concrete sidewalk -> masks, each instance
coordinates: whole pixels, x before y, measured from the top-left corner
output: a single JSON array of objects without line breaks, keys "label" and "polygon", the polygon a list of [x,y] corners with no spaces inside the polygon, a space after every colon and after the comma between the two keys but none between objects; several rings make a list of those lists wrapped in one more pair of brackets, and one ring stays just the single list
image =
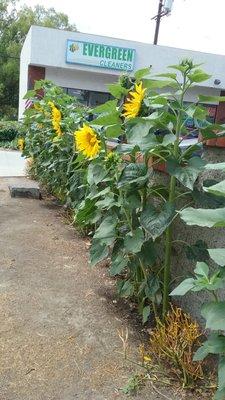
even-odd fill
[{"label": "concrete sidewalk", "polygon": [[26,160],[25,158],[21,156],[21,152],[17,151],[11,151],[1,150],[0,148],[0,177],[16,177],[25,176],[26,174]]}]

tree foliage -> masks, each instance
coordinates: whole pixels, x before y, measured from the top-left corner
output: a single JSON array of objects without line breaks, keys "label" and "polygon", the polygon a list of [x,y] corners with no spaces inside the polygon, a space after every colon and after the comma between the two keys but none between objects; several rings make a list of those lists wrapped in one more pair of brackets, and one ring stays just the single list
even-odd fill
[{"label": "tree foliage", "polygon": [[54,8],[48,8],[38,5],[33,8],[27,6],[23,6],[19,10],[17,6],[18,0],[1,0],[0,5],[0,119],[16,119],[17,115],[18,100],[19,94],[19,61],[21,49],[24,41],[31,25],[35,25],[61,29],[67,30],[76,31],[76,26],[69,23],[69,19],[66,14],[56,12]]}]

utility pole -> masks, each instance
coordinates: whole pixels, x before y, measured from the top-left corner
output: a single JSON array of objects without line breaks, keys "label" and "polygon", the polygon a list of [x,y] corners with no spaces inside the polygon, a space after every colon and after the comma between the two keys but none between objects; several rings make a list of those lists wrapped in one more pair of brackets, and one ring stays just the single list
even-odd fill
[{"label": "utility pole", "polygon": [[158,12],[156,16],[152,18],[156,20],[156,25],[155,29],[154,40],[153,44],[156,45],[157,45],[158,41],[159,30],[162,14],[161,16],[162,12],[163,4],[163,0],[159,0]]},{"label": "utility pole", "polygon": [[170,13],[172,8],[173,0],[159,0],[158,12],[157,15],[152,18],[152,19],[156,20],[156,25],[155,29],[153,45],[157,45],[158,41],[159,31],[161,19],[163,16],[171,14]]}]

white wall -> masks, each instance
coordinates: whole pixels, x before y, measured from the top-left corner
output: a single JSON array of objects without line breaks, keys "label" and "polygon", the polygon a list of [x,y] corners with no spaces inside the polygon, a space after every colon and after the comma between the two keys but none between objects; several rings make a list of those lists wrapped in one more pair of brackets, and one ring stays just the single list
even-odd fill
[{"label": "white wall", "polygon": [[[185,101],[196,102],[197,102],[199,94],[207,96],[220,96],[221,89],[220,91],[220,89],[205,87],[193,87],[195,88],[191,88],[187,94],[185,96]],[[218,104],[218,102],[210,102],[210,104]]]},{"label": "white wall", "polygon": [[[100,74],[101,73],[91,73],[84,71],[73,70],[69,70],[64,68],[56,68],[46,67],[46,73],[45,78],[52,81],[56,84],[62,87],[74,88],[78,89],[91,90],[95,91],[108,92],[107,84],[114,83],[118,78],[117,76]],[[196,102],[199,94],[210,96],[220,96],[220,89],[209,88],[205,87],[197,87],[191,89],[185,97],[185,101]]]},{"label": "white wall", "polygon": [[52,81],[58,85],[64,87],[80,89],[97,91],[108,92],[107,84],[114,83],[118,78],[112,75],[108,75],[97,73],[90,73],[85,71],[75,70],[70,70],[63,68],[56,68],[46,67],[46,73],[45,78]]},{"label": "white wall", "polygon": [[20,74],[19,95],[19,119],[22,118],[23,113],[25,106],[25,101],[23,98],[27,91],[28,75],[28,66],[30,61],[31,55],[31,46],[32,48],[31,41],[31,30],[30,30],[26,38],[21,52],[20,63]]}]

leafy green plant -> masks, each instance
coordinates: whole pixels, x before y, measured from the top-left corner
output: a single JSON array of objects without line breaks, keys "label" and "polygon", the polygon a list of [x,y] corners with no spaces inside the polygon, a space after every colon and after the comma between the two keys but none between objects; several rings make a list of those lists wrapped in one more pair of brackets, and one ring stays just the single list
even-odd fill
[{"label": "leafy green plant", "polygon": [[15,139],[11,141],[0,141],[0,148],[15,150],[19,149],[18,148],[18,141],[19,140]]},{"label": "leafy green plant", "polygon": [[[71,97],[66,94],[59,88],[47,81],[37,81],[34,90],[27,93],[26,98],[30,98],[33,102],[33,106],[25,111],[23,126],[22,135],[26,140],[24,155],[32,160],[32,175],[35,176],[55,195],[63,202],[65,202],[72,207],[82,197],[77,189],[80,181],[79,176],[80,167],[80,163],[74,150],[73,132],[77,126],[88,113],[87,109],[78,103],[75,98]],[[58,136],[55,131],[52,122],[52,110],[50,102],[55,104],[61,111],[63,118],[62,117],[61,128],[64,134]],[[42,90],[44,95],[41,99],[38,93]],[[84,169],[85,159],[83,165],[82,169]]]},{"label": "leafy green plant", "polygon": [[15,121],[0,121],[0,142],[10,142],[12,141],[18,136],[20,127],[20,123],[19,123]]},{"label": "leafy green plant", "polygon": [[143,375],[136,373],[129,378],[129,379],[127,383],[121,390],[124,394],[133,395],[137,393],[139,389],[143,386],[144,380],[146,379]]},{"label": "leafy green plant", "polygon": [[[173,233],[174,222],[179,216],[179,204],[182,199],[182,208],[195,201],[196,193],[195,182],[205,166],[204,161],[195,155],[201,145],[189,146],[185,151],[181,151],[181,143],[190,134],[185,124],[188,117],[194,117],[199,123],[202,138],[216,137],[215,128],[223,134],[224,126],[211,124],[206,121],[206,111],[202,105],[185,104],[185,95],[192,86],[210,77],[189,60],[185,60],[179,65],[170,66],[173,72],[159,75],[158,79],[145,78],[151,71],[146,69],[137,72],[133,78],[124,77],[116,84],[109,86],[110,91],[119,101],[110,101],[94,110],[94,113],[99,115],[90,125],[95,129],[106,148],[108,139],[117,137],[120,132],[126,143],[117,145],[114,153],[121,156],[122,160],[113,166],[113,175],[102,162],[101,154],[89,164],[89,186],[91,190],[85,203],[81,205],[83,222],[88,220],[97,223],[97,229],[94,235],[91,250],[91,264],[93,265],[111,255],[110,275],[119,276],[118,287],[120,295],[127,297],[135,297],[138,302],[140,311],[143,316],[143,323],[147,320],[152,308],[157,314],[157,307],[162,299],[163,307],[162,313],[164,317],[168,310],[171,265],[172,261]],[[166,163],[166,169],[169,176],[169,184],[156,185],[151,166],[162,161]],[[188,247],[189,253],[198,259],[198,248],[205,245],[198,243]],[[156,89],[168,89],[159,94]],[[78,210],[77,221],[82,221]],[[106,198],[98,203],[100,195]],[[93,177],[93,170],[97,178],[96,182]],[[198,99],[203,101],[203,96]],[[97,172],[101,170],[102,175]]]},{"label": "leafy green plant", "polygon": [[[168,311],[172,257],[172,248],[175,242],[183,244],[182,240],[173,237],[174,222],[189,205],[205,194],[195,187],[196,180],[205,167],[204,161],[195,155],[200,148],[200,143],[189,147],[183,152],[181,148],[182,142],[190,133],[185,124],[189,117],[194,118],[199,127],[203,139],[217,137],[218,131],[224,136],[224,126],[207,122],[205,108],[199,104],[185,104],[185,95],[192,86],[210,77],[190,60],[184,60],[178,65],[170,66],[170,72],[151,78],[149,68],[137,71],[133,77],[123,75],[116,84],[109,85],[109,90],[115,98],[89,111],[49,82],[38,82],[34,91],[29,92],[27,96],[33,99],[34,107],[28,110],[25,117],[26,137],[25,156],[33,158],[33,169],[37,177],[49,187],[51,191],[74,210],[74,222],[83,229],[88,229],[92,238],[90,253],[90,261],[92,266],[105,259],[110,258],[110,275],[118,277],[117,284],[119,294],[124,297],[131,297],[136,300],[144,322],[147,321],[152,310],[157,317],[159,307],[162,301],[162,315],[165,316]],[[163,184],[158,185],[152,167],[162,162],[166,164],[168,180]],[[198,242],[194,244],[187,244],[187,256],[198,261],[206,244]],[[120,141],[109,152],[109,140],[117,141],[120,136]],[[36,99],[37,92],[40,88],[44,90],[44,98]],[[216,197],[213,193],[205,193],[210,201]],[[207,102],[207,97],[199,96],[199,101]]]},{"label": "leafy green plant", "polygon": [[[224,302],[219,300],[216,291],[224,285],[223,261],[225,253],[223,249],[207,249],[207,244],[200,240],[195,243],[186,243],[178,237],[174,237],[174,223],[179,217],[190,225],[213,227],[225,227],[225,182],[215,183],[204,182],[204,187],[200,188],[196,183],[201,172],[217,168],[225,168],[224,162],[218,166],[207,164],[197,155],[201,147],[200,142],[182,150],[182,143],[190,134],[186,124],[188,118],[194,119],[203,140],[224,137],[225,126],[208,122],[206,109],[201,103],[216,101],[225,101],[225,97],[199,96],[196,104],[187,104],[184,99],[190,88],[208,79],[208,75],[190,60],[183,60],[180,64],[169,66],[170,71],[151,78],[149,67],[138,71],[132,76],[123,75],[117,83],[109,85],[109,90],[115,98],[91,110],[84,107],[48,81],[37,82],[34,91],[29,91],[27,97],[32,99],[34,106],[25,112],[23,136],[25,140],[24,155],[32,159],[32,172],[63,202],[73,208],[75,225],[88,229],[91,237],[90,262],[92,266],[108,258],[110,275],[117,277],[117,288],[121,296],[135,298],[144,323],[148,320],[150,313],[154,312],[156,319],[160,316],[165,319],[168,311],[171,280],[172,252],[174,244],[185,246],[187,258],[198,262],[194,278],[189,278],[171,294],[183,294],[188,291],[208,290],[215,300],[204,307],[202,312],[207,321],[206,327],[216,332],[203,349],[203,353],[220,353],[219,381],[216,399],[222,399],[225,393],[223,336],[221,332],[224,328]],[[167,174],[163,183],[158,183],[153,168],[161,163],[165,164]],[[210,273],[206,264],[210,257],[219,265],[218,270]],[[40,89],[45,95],[40,99]],[[218,340],[217,347],[210,346]],[[201,349],[196,357],[202,357]],[[161,302],[163,310],[159,314]]]}]

